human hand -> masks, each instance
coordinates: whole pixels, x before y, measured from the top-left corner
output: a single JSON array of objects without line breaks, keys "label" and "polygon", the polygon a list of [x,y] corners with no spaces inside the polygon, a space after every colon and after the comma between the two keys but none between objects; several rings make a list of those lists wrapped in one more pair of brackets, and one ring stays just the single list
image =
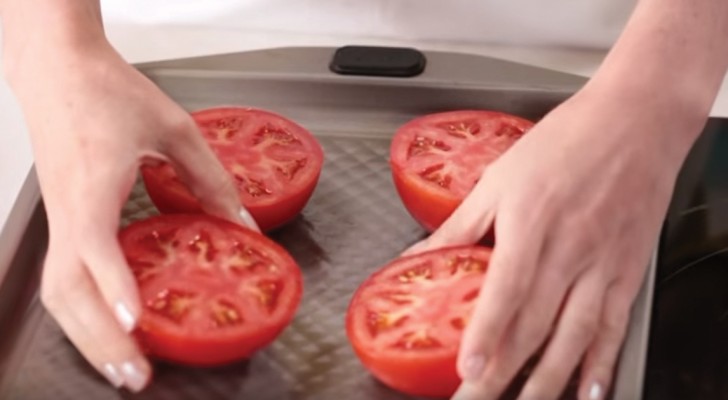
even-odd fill
[{"label": "human hand", "polygon": [[172,163],[182,179],[201,202],[206,212],[258,229],[249,214],[242,207],[232,181],[202,137],[190,115],[121,58],[105,40],[95,40],[79,48],[30,50],[37,54],[22,56],[33,61],[16,63],[10,83],[21,103],[32,139],[35,160],[49,222],[50,242],[42,276],[41,299],[46,307],[84,357],[115,386],[137,391],[146,386],[151,374],[151,367],[129,333],[133,330],[142,310],[135,282],[117,241],[120,213],[135,181],[140,163],[166,161]]},{"label": "human hand", "polygon": [[611,380],[613,369],[626,331],[631,307],[640,287],[670,199],[677,174],[694,135],[701,127],[699,119],[680,119],[677,113],[600,91],[582,91],[549,114],[497,161],[488,167],[474,189],[448,220],[428,238],[409,249],[407,254],[436,248],[478,242],[492,225],[496,235],[494,254],[473,315],[463,337],[458,358],[458,371],[464,381],[454,398],[458,400],[486,400],[498,398],[527,360],[547,342],[547,347],[519,396],[523,399],[557,399],[577,366],[583,360],[579,399],[603,399]]}]

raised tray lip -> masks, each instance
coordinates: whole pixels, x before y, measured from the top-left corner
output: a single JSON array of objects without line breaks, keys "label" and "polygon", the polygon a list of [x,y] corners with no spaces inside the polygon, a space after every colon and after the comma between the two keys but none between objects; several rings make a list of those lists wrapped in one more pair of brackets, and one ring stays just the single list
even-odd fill
[{"label": "raised tray lip", "polygon": [[328,62],[338,47],[312,46],[292,47],[282,47],[179,58],[170,60],[144,62],[133,65],[146,76],[160,76],[182,74],[187,76],[238,77],[284,80],[303,79],[310,81],[339,81],[351,84],[413,86],[483,89],[505,89],[517,91],[545,91],[573,94],[587,82],[587,77],[494,57],[458,52],[420,50],[428,60],[427,67],[423,73],[415,77],[401,78],[371,76],[341,75],[330,72]]},{"label": "raised tray lip", "polygon": [[33,165],[27,174],[20,191],[11,208],[7,219],[4,224],[0,226],[0,287],[7,273],[18,250],[21,241],[25,234],[27,227],[33,216],[41,205],[41,193],[36,171]]},{"label": "raised tray lip", "polygon": [[[430,88],[445,87],[449,88],[492,89],[573,94],[584,84],[585,78],[578,76],[493,58],[459,53],[437,52],[424,52],[427,57],[441,61],[454,57],[460,60],[487,63],[503,66],[510,65],[514,68],[527,68],[542,74],[538,79],[521,85],[508,79],[501,80],[491,77],[481,82],[482,72],[475,72],[461,80],[446,76],[425,74],[416,78],[396,79],[390,78],[339,76],[332,74],[326,67],[327,63],[321,63],[322,68],[326,68],[325,72],[317,71],[315,66],[291,68],[290,60],[305,55],[304,64],[336,50],[332,47],[291,47],[207,56],[203,56],[135,64],[138,69],[147,76],[180,75],[215,77],[234,77],[250,79],[333,81],[340,80],[352,84],[421,86]],[[633,307],[632,316],[612,387],[613,399],[642,398],[643,392],[656,268],[657,250],[652,255],[645,279]],[[33,166],[27,177],[5,223],[0,230],[0,288],[17,253],[21,241],[26,234],[32,218],[42,206],[39,183]],[[269,60],[288,60],[289,69],[263,70],[259,67]],[[257,68],[234,68],[228,65],[240,59],[259,61],[248,64]],[[549,78],[556,78],[557,83],[548,83]],[[218,68],[208,68],[216,64]]]}]

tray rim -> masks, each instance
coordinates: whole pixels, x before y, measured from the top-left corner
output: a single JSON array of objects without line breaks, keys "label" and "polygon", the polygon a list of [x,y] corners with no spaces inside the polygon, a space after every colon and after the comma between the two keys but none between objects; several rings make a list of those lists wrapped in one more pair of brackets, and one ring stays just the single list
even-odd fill
[{"label": "tray rim", "polygon": [[[459,82],[448,76],[427,76],[416,78],[395,79],[391,78],[339,76],[331,74],[328,70],[319,72],[290,70],[276,71],[260,71],[230,68],[226,69],[212,70],[197,66],[197,63],[213,63],[216,58],[274,59],[293,57],[307,51],[317,57],[325,53],[333,53],[335,47],[302,47],[292,48],[281,48],[201,56],[134,64],[136,68],[149,77],[182,75],[204,77],[213,79],[221,78],[281,80],[305,80],[311,82],[346,82],[347,84],[397,86],[457,89],[462,88],[477,90],[503,90],[518,92],[542,92],[572,94],[586,81],[584,77],[508,61],[476,55],[444,52],[423,52],[429,57],[461,57],[467,59],[511,64],[520,68],[530,68],[536,71],[546,71],[548,76],[562,76],[565,80],[560,84],[537,83],[532,82],[520,85],[510,82],[504,83],[487,79],[483,82],[475,83],[482,76],[476,73]],[[615,378],[611,385],[614,398],[619,399],[643,395],[645,374],[656,270],[657,245],[656,246],[639,293],[633,305],[627,334],[621,348]],[[13,260],[17,255],[21,240],[27,234],[32,217],[43,208],[39,185],[34,166],[32,167],[10,212],[7,220],[0,231],[0,287],[6,278]],[[619,373],[625,370],[627,362],[632,364],[630,373]]]}]

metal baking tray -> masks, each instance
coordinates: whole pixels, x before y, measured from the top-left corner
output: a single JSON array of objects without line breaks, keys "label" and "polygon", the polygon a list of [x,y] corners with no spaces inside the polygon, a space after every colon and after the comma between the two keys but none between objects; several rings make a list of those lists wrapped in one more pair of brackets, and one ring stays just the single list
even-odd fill
[{"label": "metal baking tray", "polygon": [[[584,83],[584,78],[504,61],[465,54],[425,52],[428,62],[424,74],[413,78],[341,76],[328,71],[334,48],[285,48],[136,65],[138,69],[188,110],[226,104],[245,105],[265,108],[284,114],[311,130],[321,140],[326,157],[319,185],[300,218],[270,235],[290,251],[304,271],[305,294],[296,319],[271,346],[249,360],[223,368],[199,369],[156,364],[154,381],[141,395],[112,389],[83,359],[44,310],[38,299],[39,276],[48,240],[46,220],[35,174],[31,172],[0,235],[0,399],[20,400],[53,399],[200,399],[391,400],[408,398],[381,385],[368,374],[350,349],[344,330],[344,314],[350,298],[356,288],[369,274],[425,235],[402,206],[391,181],[387,159],[390,139],[396,128],[415,116],[437,111],[470,108],[497,109],[537,120],[572,94]],[[655,261],[635,305],[627,339],[619,360],[612,399],[634,399],[641,398]],[[156,213],[141,185],[137,184],[122,214],[124,223]],[[524,370],[506,398],[510,399],[528,371]],[[563,398],[574,398],[574,387],[572,383]]]}]

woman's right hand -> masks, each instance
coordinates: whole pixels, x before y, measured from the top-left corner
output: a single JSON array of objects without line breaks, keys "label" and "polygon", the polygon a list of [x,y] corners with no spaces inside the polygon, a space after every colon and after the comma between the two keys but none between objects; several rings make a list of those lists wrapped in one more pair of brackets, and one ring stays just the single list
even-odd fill
[{"label": "woman's right hand", "polygon": [[20,101],[32,139],[35,161],[50,227],[50,243],[43,271],[41,294],[42,302],[84,357],[116,387],[124,386],[133,391],[141,390],[148,382],[151,375],[150,365],[129,333],[134,329],[142,310],[135,282],[117,240],[121,209],[131,190],[141,163],[159,160],[170,161],[208,213],[257,228],[251,217],[242,207],[232,181],[202,137],[189,114],[164,94],[150,81],[123,60],[102,36],[97,39],[84,41],[83,46],[60,47],[48,45],[41,49],[31,45],[18,54],[7,74],[10,85]]}]

